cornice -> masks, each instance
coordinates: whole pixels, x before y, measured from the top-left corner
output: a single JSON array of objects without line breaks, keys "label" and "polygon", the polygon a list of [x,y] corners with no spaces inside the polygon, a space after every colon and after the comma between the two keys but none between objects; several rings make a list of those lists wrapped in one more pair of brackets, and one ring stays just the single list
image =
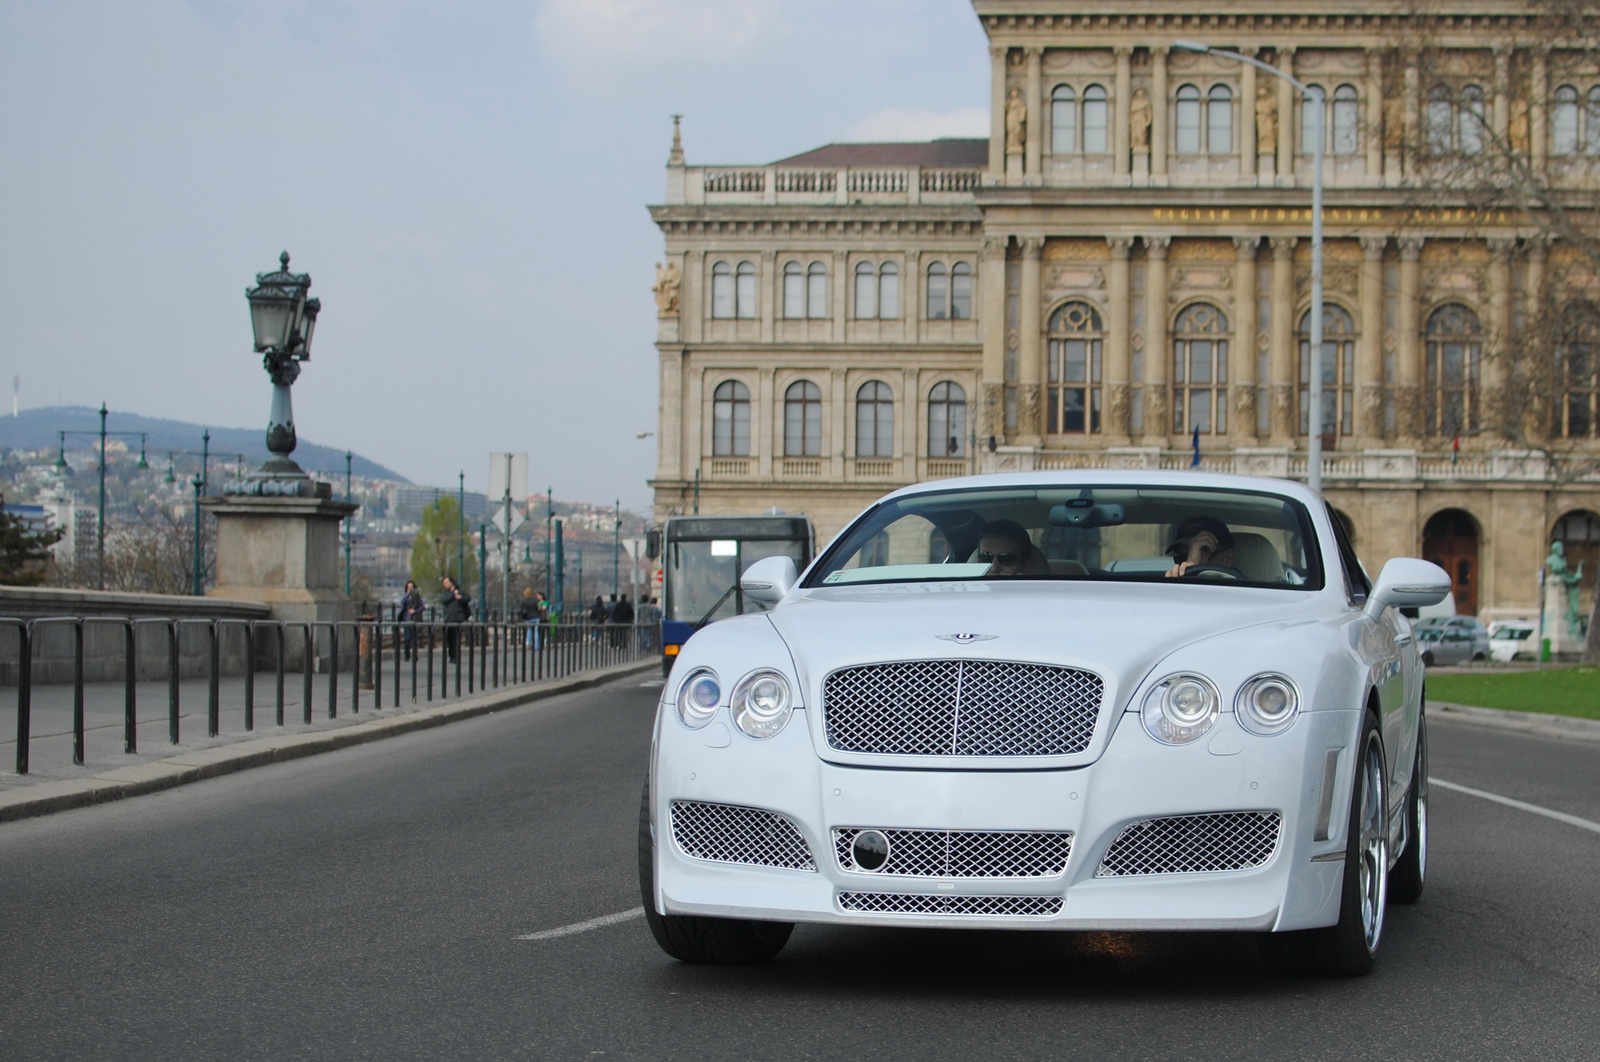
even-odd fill
[{"label": "cornice", "polygon": [[1367,37],[1402,32],[1506,34],[1536,23],[1537,17],[1525,0],[1447,0],[1419,13],[1413,0],[1322,0],[1313,4],[1283,0],[1236,0],[1221,14],[1210,0],[1128,0],[1090,5],[1077,0],[974,0],[975,12],[993,44],[1004,46],[1083,46],[1087,38],[1158,34],[1180,37],[1281,37],[1314,34],[1336,44],[1340,35]]}]

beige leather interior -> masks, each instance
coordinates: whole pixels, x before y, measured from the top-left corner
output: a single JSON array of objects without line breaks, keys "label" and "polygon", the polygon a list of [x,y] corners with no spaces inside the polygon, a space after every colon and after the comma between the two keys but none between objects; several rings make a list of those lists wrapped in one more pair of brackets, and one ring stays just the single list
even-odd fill
[{"label": "beige leather interior", "polygon": [[1242,572],[1250,581],[1281,582],[1284,578],[1284,567],[1272,544],[1263,535],[1247,532],[1233,532],[1236,562],[1234,566]]}]

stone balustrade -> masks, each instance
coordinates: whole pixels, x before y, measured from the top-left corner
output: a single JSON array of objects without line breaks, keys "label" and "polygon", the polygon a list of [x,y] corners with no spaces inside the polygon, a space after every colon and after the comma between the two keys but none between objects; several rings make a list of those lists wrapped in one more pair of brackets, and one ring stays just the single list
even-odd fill
[{"label": "stone balustrade", "polygon": [[952,204],[971,203],[982,172],[976,167],[879,166],[824,168],[793,168],[774,166],[757,167],[686,167],[681,186],[675,181],[669,193],[669,204],[752,204],[841,205],[855,202]]}]

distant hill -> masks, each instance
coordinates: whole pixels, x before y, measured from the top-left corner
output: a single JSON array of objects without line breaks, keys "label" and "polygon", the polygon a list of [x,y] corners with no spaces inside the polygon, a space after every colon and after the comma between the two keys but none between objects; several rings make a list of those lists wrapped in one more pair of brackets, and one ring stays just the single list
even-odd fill
[{"label": "distant hill", "polygon": [[[62,406],[23,410],[18,417],[0,416],[0,448],[33,451],[57,446],[60,430],[99,433],[99,410],[80,406]],[[106,428],[112,432],[146,432],[147,460],[156,465],[168,450],[200,450],[206,426],[179,421],[144,417],[130,413],[111,411]],[[211,451],[243,453],[253,465],[266,460],[265,425],[257,429],[209,427]],[[302,435],[292,457],[307,471],[343,474],[345,470],[345,452],[311,443]],[[360,476],[410,483],[405,477],[362,456],[354,454],[351,471]],[[68,449],[87,449],[90,440],[81,437],[68,439]],[[122,439],[136,450],[139,440]]]}]

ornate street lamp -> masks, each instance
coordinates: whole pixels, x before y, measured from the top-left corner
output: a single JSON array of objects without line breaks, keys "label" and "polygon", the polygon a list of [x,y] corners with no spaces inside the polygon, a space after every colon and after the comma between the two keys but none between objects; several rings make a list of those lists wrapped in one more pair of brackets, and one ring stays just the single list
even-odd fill
[{"label": "ornate street lamp", "polygon": [[315,492],[309,478],[289,456],[297,446],[290,391],[300,372],[300,363],[309,360],[312,337],[321,301],[306,296],[311,283],[310,275],[290,272],[288,251],[280,255],[280,270],[256,275],[256,286],[245,293],[250,307],[255,351],[263,355],[264,366],[274,386],[266,439],[271,456],[250,480],[229,484],[226,493],[277,495],[309,495]]}]

